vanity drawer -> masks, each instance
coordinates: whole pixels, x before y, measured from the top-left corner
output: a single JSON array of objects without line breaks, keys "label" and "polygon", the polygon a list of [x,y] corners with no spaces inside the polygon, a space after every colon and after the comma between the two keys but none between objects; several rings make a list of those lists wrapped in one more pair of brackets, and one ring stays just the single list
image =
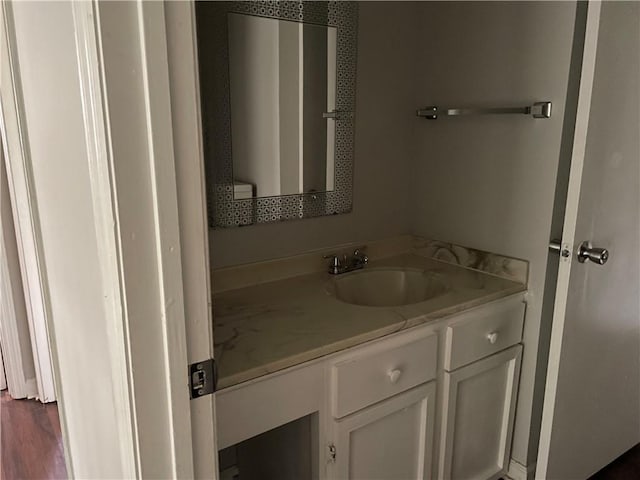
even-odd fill
[{"label": "vanity drawer", "polygon": [[403,335],[382,341],[353,353],[331,366],[331,394],[332,410],[334,418],[340,418],[375,403],[426,382],[436,377],[437,357],[437,335],[430,333],[417,338],[414,333],[409,337]]},{"label": "vanity drawer", "polygon": [[521,296],[506,301],[484,307],[479,311],[474,311],[464,314],[458,319],[448,325],[446,332],[444,367],[446,371],[451,371],[514,345],[521,341],[523,329],[525,306]]}]

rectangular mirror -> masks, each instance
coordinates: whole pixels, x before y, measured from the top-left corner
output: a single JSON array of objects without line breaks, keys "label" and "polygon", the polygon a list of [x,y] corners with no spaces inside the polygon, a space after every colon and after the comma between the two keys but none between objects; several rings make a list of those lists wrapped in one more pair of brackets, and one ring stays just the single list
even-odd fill
[{"label": "rectangular mirror", "polygon": [[334,188],[335,121],[331,116],[335,114],[336,42],[336,28],[233,13],[228,14],[229,41],[229,63],[233,172],[236,184],[249,185],[252,197],[262,197],[330,191]]},{"label": "rectangular mirror", "polygon": [[352,204],[352,174],[354,129],[357,10],[354,2],[197,2],[196,10],[200,84],[209,220],[211,227],[227,227],[349,212]]}]

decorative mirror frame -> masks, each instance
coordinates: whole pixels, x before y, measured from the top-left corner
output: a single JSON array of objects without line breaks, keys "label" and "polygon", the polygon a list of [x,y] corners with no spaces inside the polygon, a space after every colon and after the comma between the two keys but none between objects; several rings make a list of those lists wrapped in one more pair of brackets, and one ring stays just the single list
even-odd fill
[{"label": "decorative mirror frame", "polygon": [[[215,45],[214,51],[198,48],[201,91],[204,84],[213,89],[213,94],[206,97],[201,94],[201,101],[208,217],[210,227],[217,228],[239,226],[351,212],[352,207],[354,146],[357,42],[357,3],[349,1],[255,1],[196,2],[198,41],[207,35],[207,45]],[[234,199],[228,40],[228,22],[227,17],[230,12],[276,19],[323,25],[337,28],[336,61],[336,109],[338,116],[335,121],[335,183],[332,191],[240,199]]]}]

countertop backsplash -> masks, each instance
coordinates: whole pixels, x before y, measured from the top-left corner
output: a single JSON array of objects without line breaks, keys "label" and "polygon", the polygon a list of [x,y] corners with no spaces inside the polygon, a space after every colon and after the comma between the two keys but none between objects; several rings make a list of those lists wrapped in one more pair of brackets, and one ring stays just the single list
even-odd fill
[{"label": "countertop backsplash", "polygon": [[323,259],[323,255],[334,254],[338,255],[352,253],[354,249],[365,245],[367,254],[371,260],[378,260],[405,253],[414,253],[421,256],[498,276],[505,279],[527,285],[529,266],[528,261],[445,242],[412,235],[404,235],[386,239],[367,242],[354,242],[316,250],[300,255],[260,262],[220,268],[212,270],[212,288],[214,295],[223,292],[298,276],[327,271],[327,261]]}]

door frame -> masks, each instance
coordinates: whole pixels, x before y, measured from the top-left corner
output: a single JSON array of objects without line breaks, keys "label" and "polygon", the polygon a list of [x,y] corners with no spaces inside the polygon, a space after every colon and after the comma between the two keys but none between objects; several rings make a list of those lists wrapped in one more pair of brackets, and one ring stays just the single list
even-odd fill
[{"label": "door frame", "polygon": [[[165,2],[166,50],[168,64],[169,90],[166,94],[170,96],[176,171],[177,194],[182,250],[182,263],[188,363],[193,363],[214,357],[214,342],[210,263],[209,225],[207,216],[203,142],[196,30],[195,5],[193,0],[179,2]],[[218,457],[210,452],[217,452],[215,394],[191,400],[191,421],[195,478],[218,479]]]},{"label": "door frame", "polygon": [[[601,0],[590,0],[588,4],[580,82],[570,169],[561,245],[563,249],[574,252],[575,230],[577,222],[582,175],[584,164],[594,79],[601,7]],[[546,478],[550,451],[552,428],[559,374],[561,353],[573,252],[568,257],[560,256],[553,312],[545,391],[544,395],[541,428],[535,478],[542,480]]]},{"label": "door frame", "polygon": [[[5,164],[13,213],[20,266],[35,368],[37,388],[37,395],[42,402],[56,401],[54,370],[52,362],[50,324],[50,300],[45,278],[46,274],[42,255],[39,216],[35,196],[33,180],[23,119],[19,74],[16,58],[14,35],[10,18],[11,12],[11,3],[4,2],[1,9],[2,48],[0,46],[0,62],[3,66],[2,83],[5,87],[1,93],[3,100],[0,109],[0,121],[5,152]],[[27,389],[24,393],[29,397],[31,392]]]},{"label": "door frame", "polygon": [[[22,287],[22,279],[19,273],[19,258],[9,258],[6,242],[6,236],[13,237],[15,243],[15,232],[10,204],[8,214],[4,202],[11,203],[5,165],[4,147],[0,141],[0,206],[2,210],[2,232],[0,236],[0,344],[4,357],[4,369],[1,373],[3,389],[7,387],[12,398],[33,398],[38,396],[38,391],[35,375],[35,371],[27,373],[25,366],[25,355],[32,356],[30,333],[26,338],[21,338],[20,331],[20,323],[29,330],[26,312],[26,305],[21,305],[20,311],[15,303],[14,288],[17,281]],[[22,351],[25,347],[24,340],[28,341],[29,353]],[[17,265],[19,278],[15,278]]]},{"label": "door frame", "polygon": [[[213,396],[194,401],[189,400],[187,326],[190,338],[199,338],[209,353],[212,349],[209,290],[208,252],[206,223],[202,227],[199,213],[186,219],[184,214],[187,203],[204,211],[204,179],[199,155],[182,162],[184,153],[174,141],[173,111],[183,104],[173,104],[167,54],[165,4],[139,1],[114,7],[125,15],[117,17],[109,5],[96,1],[60,3],[60,14],[72,19],[73,32],[63,31],[74,38],[84,131],[78,131],[78,139],[86,144],[89,175],[87,194],[95,215],[92,223],[98,242],[99,281],[104,293],[103,309],[109,370],[92,372],[114,393],[104,406],[114,413],[110,416],[91,404],[75,406],[82,411],[67,411],[62,399],[60,409],[68,475],[100,475],[100,469],[115,462],[127,478],[150,476],[173,478],[194,478],[194,457],[192,433],[192,409],[210,417],[209,445],[214,445]],[[15,127],[10,145],[20,147],[23,172],[33,174],[29,150],[29,137],[14,98],[22,99],[19,72],[3,69],[3,114]],[[93,462],[77,457],[88,429],[72,429],[66,418],[93,418],[97,430],[102,422],[115,423],[119,435],[109,445],[112,454]],[[55,328],[56,320],[47,316],[54,368],[60,397],[79,387],[82,380],[71,372],[60,372],[56,357],[57,340],[70,340],[71,331]],[[17,47],[10,1],[0,7],[4,59]],[[112,67],[134,77],[135,95],[127,96],[107,74]],[[126,115],[131,99],[142,106],[143,118],[130,118]],[[122,56],[108,47],[110,40],[128,45],[129,55]],[[36,232],[39,225],[34,201],[25,208]],[[134,157],[121,154],[132,141],[145,153]],[[114,134],[114,124],[129,127],[127,140]],[[215,450],[207,450],[210,468],[217,467]],[[133,171],[139,176],[129,176],[128,166],[137,162],[145,168]],[[195,297],[188,290],[196,280],[201,284]],[[198,309],[200,316],[187,323],[184,317]],[[143,234],[148,241],[137,241],[133,232]],[[144,252],[136,262],[124,261],[132,256]],[[217,478],[217,469],[200,477]],[[113,31],[122,32],[122,38],[108,38]],[[44,260],[39,255],[40,271],[44,273]],[[167,434],[159,437],[150,434],[159,430]],[[5,85],[11,85],[11,99],[7,95]],[[148,376],[151,371],[157,376],[151,382]],[[188,248],[181,249],[182,240]]]},{"label": "door frame", "polygon": [[[100,222],[96,227],[105,241],[102,247],[103,275],[113,294],[111,310],[122,319],[114,345],[119,351],[112,360],[116,371],[125,368],[129,385],[120,385],[122,396],[117,403],[126,413],[120,429],[133,436],[133,450],[130,445],[123,446],[123,458],[128,458],[138,477],[159,476],[170,478],[192,478],[194,474],[193,447],[191,428],[191,405],[189,397],[185,307],[185,290],[179,208],[170,96],[164,3],[138,1],[124,5],[119,18],[107,12],[109,6],[95,0],[91,2],[72,2],[80,77],[94,194],[94,209]],[[117,68],[132,74],[141,91],[133,100],[142,105],[145,115],[143,124],[129,119],[126,112],[130,107],[116,85],[113,89],[107,72],[109,68]],[[137,133],[138,147],[147,154],[138,158],[119,158],[115,151],[132,139],[119,137],[114,132],[114,124],[122,122]],[[121,41],[139,49],[139,56],[109,57],[109,37],[116,28],[122,32]],[[133,327],[132,318],[158,312],[161,317],[147,325]],[[155,249],[154,258],[133,264],[124,260],[150,249]],[[152,244],[143,245],[128,231],[152,232]],[[140,176],[139,170],[127,168],[132,160],[147,164],[150,177]],[[135,198],[150,205],[150,210],[135,208],[122,198]],[[150,438],[148,431],[156,431],[159,422],[168,435],[166,439]],[[152,386],[148,383],[144,369],[160,374]],[[166,456],[163,467],[156,466],[159,455]],[[140,278],[148,278],[150,285],[140,288]],[[160,338],[160,342],[149,342],[149,337]],[[150,296],[156,296],[160,299],[157,305]],[[132,152],[125,147],[125,155]]]}]

